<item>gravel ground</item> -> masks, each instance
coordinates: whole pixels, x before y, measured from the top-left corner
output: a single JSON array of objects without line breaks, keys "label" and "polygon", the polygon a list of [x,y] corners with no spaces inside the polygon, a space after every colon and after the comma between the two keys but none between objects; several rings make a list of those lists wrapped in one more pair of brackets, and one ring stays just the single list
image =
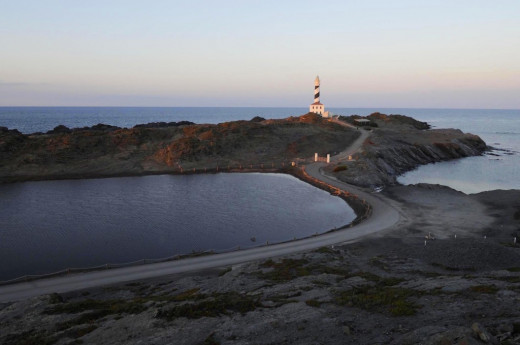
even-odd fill
[{"label": "gravel ground", "polygon": [[[515,216],[519,209],[520,191],[503,193],[491,192],[468,196],[440,186],[421,185],[409,187],[395,187],[384,192],[400,202],[407,221],[390,233],[374,236],[355,243],[323,248],[310,252],[213,270],[73,292],[60,295],[56,294],[0,305],[0,344],[267,344],[520,344],[520,245],[513,245],[512,238],[520,222]],[[471,215],[474,211],[472,225],[453,223],[457,215]],[[452,213],[444,220],[428,219],[428,214],[436,216],[448,210]],[[447,197],[458,202],[460,207],[445,207]],[[449,236],[455,230],[459,237]],[[417,219],[429,226],[419,225]],[[428,235],[437,238],[425,240]]]}]

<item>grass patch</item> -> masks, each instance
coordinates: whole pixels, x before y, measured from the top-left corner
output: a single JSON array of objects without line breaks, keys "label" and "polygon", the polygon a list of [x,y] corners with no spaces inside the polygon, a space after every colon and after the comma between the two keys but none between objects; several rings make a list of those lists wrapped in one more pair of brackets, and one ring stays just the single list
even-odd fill
[{"label": "grass patch", "polygon": [[319,300],[314,299],[310,299],[305,301],[306,305],[313,307],[318,308],[321,306],[321,302],[317,301]]},{"label": "grass patch", "polygon": [[68,330],[64,335],[69,338],[75,339],[80,338],[98,328],[98,326],[96,325],[88,325],[84,327],[80,327]]},{"label": "grass patch", "polygon": [[229,292],[225,293],[217,293],[201,301],[194,303],[187,303],[175,306],[168,309],[160,309],[157,313],[157,317],[169,320],[173,320],[180,317],[195,319],[203,317],[216,317],[222,315],[227,315],[231,312],[239,312],[243,314],[262,306],[258,297],[249,296],[237,293],[238,292]]},{"label": "grass patch", "polygon": [[308,261],[304,259],[284,259],[279,262],[274,262],[271,258],[260,265],[261,267],[268,268],[272,268],[272,270],[265,272],[260,272],[259,274],[260,278],[277,282],[285,281],[289,281],[299,277],[306,276],[312,274],[306,266]]},{"label": "grass patch", "polygon": [[273,302],[275,303],[275,307],[277,308],[285,304],[292,303],[296,303],[299,301],[292,298],[297,297],[298,297],[302,294],[300,290],[299,292],[289,295],[277,295],[271,296],[268,300]]},{"label": "grass patch", "polygon": [[218,276],[221,277],[228,273],[229,271],[230,273],[232,269],[233,268],[229,267],[225,269],[220,272],[219,272]]},{"label": "grass patch", "polygon": [[328,254],[335,254],[335,251],[329,247],[327,246],[323,246],[325,247],[321,247],[313,251],[317,253]]},{"label": "grass patch", "polygon": [[520,267],[512,267],[510,268],[506,269],[511,272],[520,272]]},{"label": "grass patch", "polygon": [[420,306],[413,302],[409,301],[409,297],[417,296],[418,292],[410,289],[391,287],[379,284],[374,286],[367,285],[356,287],[350,290],[340,292],[336,298],[336,304],[359,308],[369,311],[373,311],[383,313],[388,313],[394,316],[408,316],[415,315]]},{"label": "grass patch", "polygon": [[70,320],[63,322],[56,323],[55,326],[57,331],[63,331],[79,325],[88,324],[92,324],[96,321],[110,314],[109,310],[95,310],[81,315]]},{"label": "grass patch", "polygon": [[478,286],[473,286],[468,289],[471,291],[477,293],[493,294],[497,293],[499,289],[494,285],[476,285]]},{"label": "grass patch", "polygon": [[330,286],[333,285],[329,282],[318,280],[312,280],[312,283],[315,285],[326,287],[326,286]]},{"label": "grass patch", "polygon": [[50,345],[55,343],[58,339],[58,338],[50,336],[44,331],[38,331],[34,329],[20,333],[12,334],[8,334],[4,339],[6,344],[19,345],[30,345],[34,344],[43,345]]},{"label": "grass patch", "polygon": [[51,293],[49,296],[49,302],[50,304],[54,304],[63,303],[64,301],[63,297],[60,294],[56,293]]},{"label": "grass patch", "polygon": [[[338,280],[345,279],[357,276],[369,281],[385,286],[394,286],[404,281],[404,279],[398,278],[383,278],[372,273],[363,271],[359,272],[352,272],[342,267],[332,266],[321,264],[309,264],[308,260],[302,259],[284,259],[278,263],[270,259],[260,265],[260,267],[267,268],[273,268],[269,271],[265,272],[256,272],[259,278],[260,278],[277,282],[289,281],[299,277],[312,275],[327,274],[339,276]],[[330,285],[328,283],[316,280],[311,281],[319,285]]]},{"label": "grass patch", "polygon": [[378,257],[374,257],[369,260],[370,265],[381,269],[385,271],[389,271],[391,269]]},{"label": "grass patch", "polygon": [[90,310],[104,311],[105,315],[125,313],[132,314],[137,314],[147,309],[141,303],[140,299],[136,299],[128,301],[120,300],[96,300],[88,299],[83,301],[59,304],[45,310],[44,313],[49,314],[59,314],[66,313],[70,314],[81,313]]},{"label": "grass patch", "polygon": [[183,292],[174,296],[165,295],[151,296],[144,298],[135,298],[127,301],[123,300],[95,300],[89,299],[82,301],[76,302],[55,304],[51,307],[44,310],[45,314],[82,314],[70,320],[56,324],[56,329],[60,331],[68,329],[78,325],[87,324],[91,324],[100,319],[109,315],[134,314],[139,314],[148,308],[143,304],[150,301],[182,302],[193,300],[197,300],[207,297],[198,293],[199,289],[195,288]]},{"label": "grass patch", "polygon": [[141,283],[139,282],[133,282],[125,284],[125,286],[130,287],[136,287],[141,285]]},{"label": "grass patch", "polygon": [[90,325],[69,330],[61,334],[57,335],[51,335],[49,331],[37,330],[34,329],[20,333],[14,334],[8,334],[4,339],[6,344],[17,345],[49,345],[54,344],[63,338],[67,338],[78,339],[91,332],[98,328],[96,325]]},{"label": "grass patch", "polygon": [[493,277],[493,279],[507,282],[512,283],[520,283],[520,276],[508,276],[506,277]]},{"label": "grass patch", "polygon": [[308,268],[315,274],[328,274],[341,276],[344,278],[350,277],[351,273],[346,269],[341,267],[330,266],[324,265],[313,265]]},{"label": "grass patch", "polygon": [[325,274],[340,275],[343,279],[351,276],[350,272],[346,269],[339,267],[316,264],[309,264],[309,261],[305,259],[284,259],[279,262],[277,262],[270,259],[259,265],[263,268],[272,268],[272,270],[265,272],[257,272],[258,277],[262,279],[270,280],[274,282],[280,282],[289,281],[300,277],[312,275]]},{"label": "grass patch", "polygon": [[388,278],[384,278],[368,272],[360,271],[362,272],[354,273],[353,276],[357,276],[362,278],[368,281],[370,281],[382,286],[393,286],[405,281],[404,279],[392,277]]},{"label": "grass patch", "polygon": [[[180,302],[185,301],[202,298],[200,297],[204,296],[197,293],[201,290],[198,288],[193,288],[180,293],[174,296],[162,295],[164,296],[157,296],[159,300],[164,300],[178,302]],[[167,297],[164,299],[160,298],[162,297]]]},{"label": "grass patch", "polygon": [[407,272],[410,274],[417,275],[418,275],[426,277],[437,277],[442,276],[442,274],[435,272],[424,271],[418,270],[412,270]]},{"label": "grass patch", "polygon": [[212,333],[206,338],[202,344],[203,345],[220,345],[221,343],[217,340],[214,337],[214,333]]},{"label": "grass patch", "polygon": [[433,263],[430,264],[435,267],[441,268],[445,270],[452,271],[475,271],[475,268],[473,267],[453,267],[438,263],[433,262]]}]

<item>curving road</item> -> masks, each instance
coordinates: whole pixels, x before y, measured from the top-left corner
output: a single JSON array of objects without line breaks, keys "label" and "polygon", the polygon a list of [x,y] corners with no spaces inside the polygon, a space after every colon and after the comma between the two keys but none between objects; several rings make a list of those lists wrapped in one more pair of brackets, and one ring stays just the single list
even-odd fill
[{"label": "curving road", "polygon": [[[156,277],[191,271],[214,268],[232,265],[250,261],[263,259],[310,250],[325,246],[356,240],[364,236],[392,228],[398,223],[401,217],[399,211],[391,201],[381,195],[369,193],[351,185],[344,183],[324,174],[321,168],[326,163],[313,163],[306,166],[306,170],[309,175],[356,195],[372,205],[372,214],[370,218],[353,227],[309,238],[245,250],[184,259],[173,261],[84,273],[80,273],[16,284],[0,286],[0,302],[14,301],[55,292],[61,293],[98,286]],[[352,145],[332,159],[341,159],[359,150],[363,142],[369,136],[368,132],[362,130],[362,135]]]}]

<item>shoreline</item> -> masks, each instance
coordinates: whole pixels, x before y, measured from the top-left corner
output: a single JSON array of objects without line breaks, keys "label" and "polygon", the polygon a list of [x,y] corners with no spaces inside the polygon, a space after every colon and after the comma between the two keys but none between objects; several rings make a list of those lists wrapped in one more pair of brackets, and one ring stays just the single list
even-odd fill
[{"label": "shoreline", "polygon": [[[347,225],[335,231],[328,231],[320,235],[294,241],[284,242],[271,245],[269,248],[274,248],[271,252],[276,252],[277,248],[285,248],[285,253],[288,251],[292,253],[303,250],[298,248],[302,246],[308,248],[317,248],[316,242],[322,245],[326,243],[334,244],[352,239],[370,233],[381,230],[381,228],[385,228],[393,226],[400,218],[397,212],[393,217],[381,219],[382,215],[378,214],[380,219],[373,222],[376,228],[371,227],[372,218],[357,217],[354,221],[350,223],[356,225],[351,227]],[[350,206],[352,202],[356,209],[352,208],[357,215],[361,207],[365,211],[364,216],[367,210],[371,210],[373,206],[369,206],[364,202],[360,203],[359,196],[352,197],[353,194],[349,192],[348,188],[354,188],[359,193],[364,193],[365,197],[361,200],[367,199],[368,194],[352,186],[346,188],[348,189],[341,188],[345,194],[343,199]],[[33,287],[27,283],[21,283],[17,283],[0,286],[0,300],[4,300],[15,291],[9,287],[26,286],[22,289],[27,289],[34,292]],[[78,277],[78,275],[63,277],[36,279],[34,284],[43,282],[43,286],[52,280],[57,281],[68,278],[73,279]],[[371,199],[377,203],[377,206],[386,210],[383,214],[387,214],[389,206],[375,199]],[[322,179],[321,186],[327,186],[327,188],[338,189],[338,186],[327,182]],[[259,252],[265,247],[255,247],[242,252],[249,254],[256,251]],[[146,265],[144,266],[158,266],[163,264],[174,263],[172,261]],[[190,259],[187,259],[178,261],[182,264],[190,265]],[[61,282],[59,286],[59,291],[68,291]],[[97,271],[91,273],[98,273],[103,276],[104,272],[114,271],[113,269],[108,271]],[[238,252],[227,252],[229,253],[210,255],[215,256],[228,254],[232,255]],[[124,281],[133,280],[128,276],[122,279]],[[134,268],[141,271],[140,266],[134,266],[127,269]],[[299,168],[294,169],[288,169],[294,172],[300,172]],[[305,179],[304,175],[300,174],[300,176],[295,176],[296,178]],[[347,184],[337,181],[343,187],[348,186]],[[92,279],[88,282],[83,283],[90,287]],[[42,290],[38,289],[36,294],[42,294]],[[122,271],[127,268],[121,268],[116,270]],[[316,166],[316,163],[308,165],[309,166]],[[271,257],[274,255],[270,254],[266,257]],[[73,283],[73,286],[77,286],[77,283]],[[365,223],[360,221],[365,219]],[[309,179],[308,179],[304,182],[309,182]],[[273,254],[277,256],[282,254]],[[117,275],[122,276],[121,273]],[[320,176],[324,177],[321,173]],[[16,292],[15,295],[20,293]],[[330,190],[325,190],[329,192]]]},{"label": "shoreline", "polygon": [[[357,217],[348,223],[333,229],[325,230],[309,236],[264,244],[260,244],[247,247],[235,246],[238,249],[225,249],[221,251],[207,250],[193,253],[179,254],[164,258],[140,259],[131,262],[119,263],[106,263],[91,267],[65,268],[59,271],[42,274],[31,274],[0,281],[0,286],[12,285],[22,282],[27,282],[73,274],[135,266],[149,264],[153,264],[178,260],[205,255],[212,255],[226,253],[241,250],[247,250],[259,247],[294,242],[349,228],[354,226],[370,216],[367,211],[371,206],[360,203],[358,198],[354,195],[342,193],[341,194],[333,193],[336,188],[312,181],[311,177],[301,173],[303,171],[298,167],[293,168],[279,169],[250,169],[222,171],[202,172],[188,172],[176,174],[163,174],[159,173],[151,175],[137,175],[102,177],[91,177],[88,179],[107,178],[130,177],[135,177],[159,175],[180,175],[203,174],[234,173],[269,173],[289,175],[314,187],[327,192],[344,200],[349,207],[353,210]],[[14,183],[33,182],[46,181],[46,180],[26,180],[22,182],[11,182]]]},{"label": "shoreline", "polygon": [[[285,168],[264,168],[264,164],[256,164],[260,169],[249,169],[240,167],[239,169],[224,165],[223,169],[218,167],[214,169],[201,168],[184,169],[179,165],[179,171],[175,172],[171,169],[160,171],[152,171],[130,172],[110,174],[97,172],[86,174],[67,174],[40,176],[15,176],[11,182],[15,182],[31,180],[72,179],[121,177],[170,174],[170,175],[183,174],[216,173],[224,172],[231,173],[246,173],[250,172],[271,173],[282,173],[291,175],[315,187],[336,195],[343,199],[356,214],[356,219],[336,230],[351,228],[372,216],[373,206],[365,201],[366,198],[373,203],[377,203],[379,208],[384,209],[389,200],[384,203],[354,186],[341,182],[337,179],[332,180],[320,170],[324,165],[320,163],[309,163],[309,159],[305,159],[302,167],[289,167],[289,161],[281,164]],[[327,121],[331,126],[335,125],[358,133],[357,138],[349,146],[333,156],[331,162],[338,164],[343,159],[352,155],[358,155],[364,144],[371,136],[372,132],[362,129],[355,129],[351,124],[337,120]],[[429,126],[406,117],[397,117],[402,121],[424,128]],[[306,115],[299,118],[312,121],[322,121],[319,117],[310,117]],[[305,170],[306,166],[310,168],[319,166],[318,170],[308,174]],[[385,115],[378,114],[375,119],[385,119]],[[321,235],[329,233],[335,230],[326,230]],[[90,267],[76,271],[90,271]],[[9,280],[18,281],[26,276]],[[360,193],[363,197],[357,197]],[[39,275],[45,277],[49,275]],[[114,132],[110,129],[109,133]]]}]

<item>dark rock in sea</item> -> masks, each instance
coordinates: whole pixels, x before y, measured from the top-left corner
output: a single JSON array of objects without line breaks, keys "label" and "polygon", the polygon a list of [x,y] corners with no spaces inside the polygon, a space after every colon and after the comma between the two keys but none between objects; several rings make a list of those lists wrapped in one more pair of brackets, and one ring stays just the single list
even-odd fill
[{"label": "dark rock in sea", "polygon": [[103,131],[112,131],[117,130],[122,128],[119,127],[110,125],[99,123],[89,128],[92,130]]},{"label": "dark rock in sea", "polygon": [[188,121],[180,121],[178,122],[153,122],[145,124],[138,124],[133,127],[134,128],[159,128],[172,127],[176,127],[188,125],[194,125],[195,123]]},{"label": "dark rock in sea", "polygon": [[253,122],[261,122],[266,120],[265,118],[258,116],[253,117],[250,121]]},{"label": "dark rock in sea", "polygon": [[46,134],[54,134],[65,133],[69,133],[72,131],[66,126],[62,125],[58,125],[52,130],[47,131]]},{"label": "dark rock in sea", "polygon": [[0,134],[5,134],[20,135],[21,137],[22,133],[20,132],[16,129],[9,130],[7,127],[0,127]]}]

